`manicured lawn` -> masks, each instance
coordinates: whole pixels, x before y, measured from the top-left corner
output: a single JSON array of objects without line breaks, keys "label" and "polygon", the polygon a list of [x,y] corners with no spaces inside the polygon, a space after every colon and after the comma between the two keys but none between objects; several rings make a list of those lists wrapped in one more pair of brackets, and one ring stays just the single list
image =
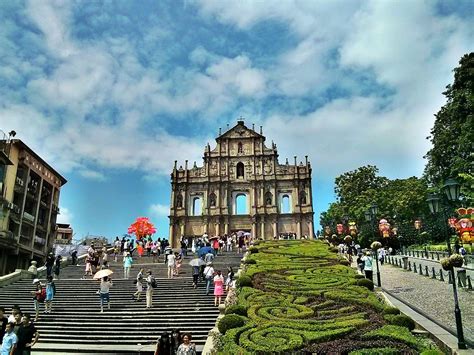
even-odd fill
[{"label": "manicured lawn", "polygon": [[392,315],[398,311],[388,307],[379,300],[374,292],[367,289],[374,285],[360,282],[360,276],[348,266],[344,266],[333,248],[322,242],[316,241],[273,241],[258,244],[251,248],[251,254],[246,260],[245,271],[237,283],[243,285],[238,290],[237,305],[228,310],[237,314],[225,315],[219,326],[220,331],[226,334],[221,337],[219,354],[239,354],[305,351],[321,354],[330,353],[348,354],[356,350],[358,354],[390,354],[394,353],[417,354],[436,347],[430,342],[413,336],[408,328],[391,324],[395,319],[401,325],[400,318]]}]

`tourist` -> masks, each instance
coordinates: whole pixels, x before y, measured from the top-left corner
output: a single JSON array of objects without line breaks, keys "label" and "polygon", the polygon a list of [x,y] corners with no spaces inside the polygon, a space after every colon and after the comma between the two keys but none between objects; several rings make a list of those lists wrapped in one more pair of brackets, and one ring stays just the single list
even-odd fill
[{"label": "tourist", "polygon": [[103,264],[108,262],[108,254],[107,247],[105,246],[103,246],[102,251],[102,264]]},{"label": "tourist", "polygon": [[244,241],[245,243],[244,239],[244,236],[242,235],[241,234],[238,238],[238,253],[241,254],[243,253]]},{"label": "tourist", "polygon": [[[173,250],[172,249],[169,245],[166,245],[164,248],[164,262],[166,265],[169,256],[173,254]],[[166,244],[164,240],[163,243],[164,244]]]},{"label": "tourist", "polygon": [[34,279],[37,278],[38,271],[37,270],[37,263],[34,259],[31,263],[30,267],[28,269],[28,273],[29,271],[32,275],[33,280]]},{"label": "tourist", "polygon": [[[168,277],[169,279],[173,278],[174,271],[175,267],[176,258],[175,254],[172,253],[168,255],[166,261],[167,259],[168,273]],[[165,254],[166,256],[166,251]]]},{"label": "tourist", "polygon": [[156,242],[155,242],[158,258],[161,254],[162,248],[160,239],[158,238]]},{"label": "tourist", "polygon": [[364,269],[365,263],[362,259],[363,258],[363,254],[361,253],[359,253],[356,261],[359,269],[361,273],[364,273]]},{"label": "tourist", "polygon": [[182,265],[183,256],[180,254],[176,252],[175,253],[175,276],[178,276],[180,272],[180,269]]},{"label": "tourist", "polygon": [[171,340],[169,335],[167,332],[163,332],[157,342],[156,350],[155,351],[154,355],[174,355],[172,351]]},{"label": "tourist", "polygon": [[180,330],[176,329],[173,329],[172,331],[170,340],[171,344],[172,354],[176,354],[177,351],[182,341],[181,340],[181,334]]},{"label": "tourist", "polygon": [[120,251],[122,255],[123,255],[123,254],[125,250],[125,244],[126,242],[125,237],[122,237],[121,241],[120,242]]},{"label": "tourist", "polygon": [[91,271],[94,275],[97,271],[99,262],[99,257],[97,252],[94,252],[92,256],[91,263]]},{"label": "tourist", "polygon": [[19,305],[13,305],[12,307],[10,316],[8,318],[7,322],[10,323],[14,323],[15,321],[15,315],[22,312]]},{"label": "tourist", "polygon": [[204,271],[204,277],[206,281],[206,295],[209,295],[209,293],[211,282],[213,279],[214,273],[214,269],[212,265],[212,262],[207,262]]},{"label": "tourist", "polygon": [[226,241],[226,250],[227,252],[231,252],[232,250],[232,238],[230,237],[228,237]]},{"label": "tourist", "polygon": [[88,275],[92,276],[92,256],[89,254],[87,254],[85,261],[85,272],[82,278],[83,279]]},{"label": "tourist", "polygon": [[151,251],[153,259],[153,263],[156,263],[158,260],[158,243],[156,242],[152,242],[151,245]]},{"label": "tourist", "polygon": [[0,351],[1,355],[14,355],[17,345],[18,340],[17,335],[13,332],[14,324],[12,323],[7,323],[4,336],[3,335],[1,349]]},{"label": "tourist", "polygon": [[46,267],[46,271],[47,275],[48,276],[52,275],[53,265],[54,267],[55,260],[54,256],[52,252],[50,252],[47,257],[46,260],[46,264],[45,262]]},{"label": "tourist", "polygon": [[71,257],[71,265],[75,266],[76,264],[77,266],[77,252],[78,254],[77,250],[74,250],[70,253]]},{"label": "tourist", "polygon": [[379,248],[378,253],[378,258],[381,264],[382,265],[383,265],[385,260],[386,252],[384,248]]},{"label": "tourist", "polygon": [[35,287],[35,291],[31,291],[34,296],[33,301],[34,299],[34,307],[36,315],[35,316],[35,322],[38,321],[40,304],[44,303],[44,302],[46,298],[46,291],[39,279],[35,279],[33,280],[33,284]]},{"label": "tourist", "polygon": [[362,261],[364,261],[364,269],[365,277],[370,280],[373,281],[373,269],[372,271],[373,265],[373,259],[371,255],[370,251],[367,251],[365,256],[362,257]]},{"label": "tourist", "polygon": [[195,265],[193,266],[192,267],[192,271],[193,283],[193,287],[196,288],[197,288],[199,276],[200,274],[200,267],[196,265]]},{"label": "tourist", "polygon": [[117,262],[118,260],[118,256],[121,250],[121,243],[118,237],[116,237],[116,240],[114,242],[114,261]]},{"label": "tourist", "polygon": [[143,290],[144,274],[143,276],[144,268],[140,268],[135,280],[136,284],[137,291],[133,294],[132,299],[133,299],[137,302],[139,302],[141,294],[141,293]]},{"label": "tourist", "polygon": [[221,303],[221,299],[224,293],[224,278],[220,270],[217,270],[217,275],[215,276],[213,280],[214,282],[214,286],[215,306],[219,306]]},{"label": "tourist", "polygon": [[181,238],[180,245],[181,250],[180,253],[181,255],[186,256],[187,254],[187,244],[185,239],[183,235]]},{"label": "tourist", "polygon": [[48,276],[50,277],[47,277],[46,289],[45,308],[44,314],[45,313],[51,313],[52,309],[52,302],[54,297],[56,293],[56,287],[54,282],[52,276]]},{"label": "tourist", "polygon": [[0,307],[0,339],[3,339],[3,337],[5,333],[6,326],[8,322],[8,318],[5,315],[5,311],[4,307]]},{"label": "tourist", "polygon": [[146,282],[147,286],[146,295],[146,308],[152,308],[153,304],[153,289],[156,288],[156,280],[152,275],[152,271],[148,269],[147,274]]},{"label": "tourist", "polygon": [[234,278],[234,272],[232,267],[230,265],[227,270],[228,270],[228,272],[226,280],[226,290],[228,291],[230,287],[230,285]]},{"label": "tourist", "polygon": [[140,259],[143,255],[144,250],[143,246],[143,242],[141,240],[137,242],[137,250],[138,256]]},{"label": "tourist", "polygon": [[213,262],[213,261],[215,257],[213,253],[209,250],[205,255],[204,257],[204,261],[207,263],[209,262]]},{"label": "tourist", "polygon": [[191,334],[187,333],[185,333],[182,338],[182,343],[178,348],[176,355],[196,355],[196,348],[194,343],[191,343],[192,338]]},{"label": "tourist", "polygon": [[127,279],[129,278],[130,272],[131,267],[133,263],[133,260],[129,252],[127,252],[126,255],[123,260],[124,274],[124,278]]},{"label": "tourist", "polygon": [[212,240],[212,247],[214,251],[214,254],[217,255],[218,255],[219,247],[219,241],[218,237],[217,237]]},{"label": "tourist", "polygon": [[145,244],[145,248],[147,253],[147,257],[150,257],[151,255],[151,241],[149,240],[147,240]]},{"label": "tourist", "polygon": [[90,247],[88,249],[87,253],[91,256],[93,256],[96,251],[95,252],[95,247],[93,243],[91,243]]},{"label": "tourist", "polygon": [[59,277],[61,266],[62,257],[59,255],[58,255],[55,260],[54,271],[55,277],[58,281],[59,279]]},{"label": "tourist", "polygon": [[15,354],[27,355],[31,354],[31,349],[37,342],[39,337],[39,333],[30,319],[30,315],[27,313],[25,313],[22,318],[22,324],[18,330],[17,336],[18,338],[17,348]]},{"label": "tourist", "polygon": [[101,280],[99,293],[100,295],[100,301],[101,313],[103,313],[103,309],[104,303],[106,303],[109,310],[110,310],[110,296],[109,294],[110,288],[113,284],[110,278],[106,276]]},{"label": "tourist", "polygon": [[20,310],[20,312],[16,313],[14,317],[14,323],[13,321],[14,326],[13,331],[15,334],[18,334],[18,331],[21,325],[22,325],[22,320],[23,314]]}]

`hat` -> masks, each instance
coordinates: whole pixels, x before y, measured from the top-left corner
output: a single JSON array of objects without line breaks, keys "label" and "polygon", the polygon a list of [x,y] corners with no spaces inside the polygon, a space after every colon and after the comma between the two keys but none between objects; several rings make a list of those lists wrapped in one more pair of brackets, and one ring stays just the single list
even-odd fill
[{"label": "hat", "polygon": [[33,284],[39,283],[41,281],[37,278],[36,278],[33,280]]},{"label": "hat", "polygon": [[370,250],[369,252],[368,250],[365,254],[365,255],[370,256],[371,254]]},{"label": "hat", "polygon": [[212,262],[207,262],[206,264],[207,266],[211,266],[212,264]]}]

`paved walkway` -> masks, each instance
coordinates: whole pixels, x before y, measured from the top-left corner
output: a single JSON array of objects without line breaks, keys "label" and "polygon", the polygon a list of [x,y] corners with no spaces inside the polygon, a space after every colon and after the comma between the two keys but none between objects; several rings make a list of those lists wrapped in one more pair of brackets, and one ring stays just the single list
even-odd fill
[{"label": "paved walkway", "polygon": [[[452,286],[447,283],[414,273],[392,265],[384,264],[381,269],[382,288],[394,294],[404,302],[417,308],[422,312],[439,323],[448,327],[454,331],[456,328],[454,316],[454,302]],[[465,289],[458,289],[459,297],[459,302],[462,315],[464,334],[467,339],[474,343],[474,291],[469,291]]]}]

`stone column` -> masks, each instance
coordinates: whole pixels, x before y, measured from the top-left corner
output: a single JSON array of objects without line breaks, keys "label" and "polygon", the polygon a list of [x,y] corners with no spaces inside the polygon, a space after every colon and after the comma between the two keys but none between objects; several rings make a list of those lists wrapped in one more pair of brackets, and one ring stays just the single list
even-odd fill
[{"label": "stone column", "polygon": [[314,239],[314,235],[313,222],[311,219],[308,223],[309,231],[309,239],[313,240]]},{"label": "stone column", "polygon": [[220,235],[220,224],[218,220],[215,224],[215,229],[217,237],[218,236]]},{"label": "stone column", "polygon": [[227,220],[224,224],[224,230],[225,234],[227,234],[228,236],[229,232],[229,224]]},{"label": "stone column", "polygon": [[302,235],[301,230],[301,221],[299,220],[297,220],[297,239],[301,239],[302,236],[301,233]]},{"label": "stone column", "polygon": [[173,248],[176,247],[175,244],[174,229],[174,225],[173,221],[170,221],[169,232],[169,238],[170,244]]},{"label": "stone column", "polygon": [[184,236],[185,234],[185,224],[183,221],[180,225],[180,232],[181,236]]},{"label": "stone column", "polygon": [[278,232],[277,234],[277,221],[276,219],[272,221],[272,225],[273,235],[272,240],[276,235],[277,237]]},{"label": "stone column", "polygon": [[264,217],[262,217],[261,222],[261,237],[264,241],[265,240],[267,239],[265,235],[265,224]]},{"label": "stone column", "polygon": [[256,221],[252,221],[251,232],[253,238],[256,238],[257,237],[256,232],[257,230],[256,225]]}]

